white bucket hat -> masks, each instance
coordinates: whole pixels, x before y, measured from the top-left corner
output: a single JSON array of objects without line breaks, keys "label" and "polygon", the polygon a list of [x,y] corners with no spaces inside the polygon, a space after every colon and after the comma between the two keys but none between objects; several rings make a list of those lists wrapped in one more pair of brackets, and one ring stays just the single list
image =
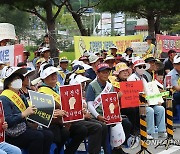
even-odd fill
[{"label": "white bucket hat", "polygon": [[16,39],[16,37],[14,25],[7,23],[0,23],[0,32],[1,30],[0,37],[0,41],[7,39],[17,40]]},{"label": "white bucket hat", "polygon": [[[42,69],[40,73],[40,78],[43,79],[44,79],[50,75],[54,73],[59,71],[59,69],[53,66],[50,66],[45,69],[44,70]],[[45,66],[45,65],[44,64],[44,66]]]},{"label": "white bucket hat", "polygon": [[106,56],[106,58],[104,60],[104,62],[111,60],[114,60],[115,62],[115,60],[114,56],[110,55]]},{"label": "white bucket hat", "polygon": [[99,61],[99,57],[97,55],[93,54],[89,56],[89,63],[95,63],[98,59]]},{"label": "white bucket hat", "polygon": [[5,79],[11,76],[12,74],[17,73],[22,74],[22,75],[26,73],[27,72],[27,68],[17,67],[12,67],[6,66],[2,69],[1,78],[4,79]]}]

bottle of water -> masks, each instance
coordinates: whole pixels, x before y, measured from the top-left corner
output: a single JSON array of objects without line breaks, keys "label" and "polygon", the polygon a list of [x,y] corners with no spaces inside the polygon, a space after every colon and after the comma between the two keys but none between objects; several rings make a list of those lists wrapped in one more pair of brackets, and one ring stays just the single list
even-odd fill
[{"label": "bottle of water", "polygon": [[102,147],[101,146],[101,150],[100,154],[104,154],[104,151]]},{"label": "bottle of water", "polygon": [[154,139],[158,139],[158,127],[156,125],[155,128]]}]

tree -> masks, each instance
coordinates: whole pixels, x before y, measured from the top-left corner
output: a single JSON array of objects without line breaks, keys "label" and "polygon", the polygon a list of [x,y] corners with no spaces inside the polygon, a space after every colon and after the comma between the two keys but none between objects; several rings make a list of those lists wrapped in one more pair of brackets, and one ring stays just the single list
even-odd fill
[{"label": "tree", "polygon": [[180,14],[175,16],[170,16],[163,18],[162,17],[160,21],[161,23],[161,30],[166,31],[169,33],[180,33]]},{"label": "tree", "polygon": [[[83,24],[81,16],[82,16],[84,12],[86,12],[89,8],[93,8],[99,5],[100,1],[98,0],[84,0],[82,4],[81,0],[80,1],[78,0],[78,2],[74,0],[67,0],[65,4],[68,10],[71,14],[77,24],[78,27],[82,36],[88,36],[89,34],[87,30]],[[79,8],[78,6],[77,4],[79,4]]]},{"label": "tree", "polygon": [[178,0],[170,0],[172,1],[166,0],[123,0],[113,0],[109,1],[105,0],[101,0],[99,7],[102,11],[109,11],[113,13],[119,12],[121,11],[126,13],[130,13],[137,17],[142,17],[147,19],[148,21],[148,28],[149,35],[155,36],[154,35],[155,33],[159,33],[160,32],[159,25],[160,18],[167,15],[173,15],[180,12],[180,1]]},{"label": "tree", "polygon": [[[56,49],[56,36],[55,25],[55,21],[60,12],[63,5],[65,4],[66,0],[31,0],[27,1],[21,0],[2,0],[1,2],[0,0],[0,4],[7,4],[11,6],[19,9],[19,10],[27,12],[35,15],[38,17],[47,25],[48,31],[50,38],[50,45],[51,55],[54,59],[56,57],[59,57],[58,53]],[[53,7],[57,7],[58,8],[54,15],[53,11]],[[58,59],[56,58],[55,61],[55,65],[58,65]],[[45,16],[43,16],[43,11],[45,12]]]}]

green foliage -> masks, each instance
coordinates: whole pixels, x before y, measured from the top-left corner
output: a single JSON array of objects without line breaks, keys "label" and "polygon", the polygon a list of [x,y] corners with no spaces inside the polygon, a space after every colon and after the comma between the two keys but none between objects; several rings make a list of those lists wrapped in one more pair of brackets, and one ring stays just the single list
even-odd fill
[{"label": "green foliage", "polygon": [[180,14],[175,17],[176,19],[176,23],[175,23],[172,25],[171,30],[172,32],[176,32],[180,33]]},{"label": "green foliage", "polygon": [[29,59],[31,62],[34,58],[34,53],[38,48],[38,46],[27,46],[26,45],[25,50],[30,52],[30,55]]},{"label": "green foliage", "polygon": [[3,23],[3,22],[10,23],[14,25],[16,30],[16,35],[20,36],[24,36],[24,33],[25,35],[30,27],[29,13],[28,15],[28,13],[22,12],[16,9],[14,9],[6,5],[0,5],[0,14],[1,14],[0,18],[0,22]]},{"label": "green foliage", "polygon": [[101,0],[101,5],[100,3],[99,8],[103,11],[109,11],[113,13],[120,12],[120,11],[134,13],[142,17],[144,17],[150,15],[149,12],[153,15],[159,14],[163,15],[172,14],[176,13],[180,11],[180,1],[178,0],[170,0],[172,1],[166,0],[128,0],[113,0],[109,1],[105,0]]},{"label": "green foliage", "polygon": [[163,18],[162,17],[160,21],[161,23],[161,30],[171,32],[175,32],[176,33],[180,32],[180,15],[175,15],[177,16],[171,16]]},{"label": "green foliage", "polygon": [[25,50],[31,52],[35,52],[38,48],[38,46],[27,46],[26,45]]}]

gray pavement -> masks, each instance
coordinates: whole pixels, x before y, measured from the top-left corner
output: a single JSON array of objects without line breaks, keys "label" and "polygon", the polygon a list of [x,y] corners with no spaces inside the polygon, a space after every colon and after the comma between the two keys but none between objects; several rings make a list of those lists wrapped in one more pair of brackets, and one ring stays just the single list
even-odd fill
[{"label": "gray pavement", "polygon": [[[160,146],[155,149],[155,147],[156,145],[164,140],[164,138],[160,138],[157,140],[148,140],[148,150],[153,154],[180,154],[180,146],[178,146],[170,145],[169,149],[167,151],[165,147],[166,146]],[[180,125],[176,125],[176,129],[174,131],[174,139],[178,141],[179,145],[180,143]],[[128,149],[124,149],[124,151],[129,153],[130,154],[135,154],[140,150],[140,146],[138,146],[138,147],[132,150]]]},{"label": "gray pavement", "polygon": [[[148,140],[147,144],[148,142],[149,146],[148,144],[148,150],[153,154],[180,154],[180,146],[178,146],[170,145],[169,149],[167,151],[165,147],[166,146],[160,146],[157,148],[156,149],[154,148],[156,145],[164,140],[164,138],[160,138],[157,140]],[[174,131],[174,139],[178,141],[180,145],[180,124],[176,124],[174,126],[177,128]],[[138,148],[133,149],[129,149],[123,148],[125,152],[129,153],[130,154],[135,154],[140,150],[140,146],[136,147]],[[83,142],[79,148],[80,152],[81,150],[83,151],[85,150],[84,146]]]}]

